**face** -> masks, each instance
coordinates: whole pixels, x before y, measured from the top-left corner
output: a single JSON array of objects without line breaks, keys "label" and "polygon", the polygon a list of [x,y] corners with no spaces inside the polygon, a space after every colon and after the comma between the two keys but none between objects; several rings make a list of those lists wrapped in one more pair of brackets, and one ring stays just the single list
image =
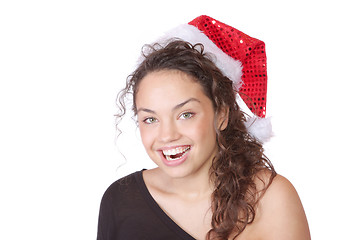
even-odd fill
[{"label": "face", "polygon": [[216,132],[217,122],[222,122],[222,118],[215,115],[211,100],[203,93],[202,87],[186,74],[178,71],[162,70],[164,71],[155,72],[148,74],[140,83],[135,99],[138,120],[140,132],[143,144],[150,158],[167,174],[172,177],[179,178],[201,173],[208,173],[212,160],[216,154],[217,150],[216,137]]}]

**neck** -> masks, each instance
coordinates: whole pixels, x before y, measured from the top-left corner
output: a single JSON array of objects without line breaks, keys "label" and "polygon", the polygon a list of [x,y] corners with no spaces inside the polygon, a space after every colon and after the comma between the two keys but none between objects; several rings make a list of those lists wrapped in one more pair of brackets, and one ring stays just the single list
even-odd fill
[{"label": "neck", "polygon": [[174,177],[170,176],[164,171],[159,168],[154,169],[154,173],[156,173],[158,181],[157,184],[163,191],[189,200],[193,200],[206,197],[207,199],[213,191],[213,185],[211,182],[209,175],[209,169],[204,169],[188,176],[182,177]]}]

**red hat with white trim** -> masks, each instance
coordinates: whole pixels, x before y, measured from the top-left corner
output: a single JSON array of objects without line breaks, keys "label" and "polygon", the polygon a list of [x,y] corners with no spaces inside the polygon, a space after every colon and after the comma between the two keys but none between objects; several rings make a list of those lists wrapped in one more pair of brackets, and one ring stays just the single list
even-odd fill
[{"label": "red hat with white trim", "polygon": [[238,102],[242,110],[250,116],[245,123],[250,134],[261,142],[266,142],[272,137],[272,129],[270,120],[265,118],[266,112],[267,84],[267,68],[265,48],[265,44],[263,41],[253,38],[234,28],[208,16],[203,15],[196,18],[187,24],[181,25],[167,32],[156,42],[161,43],[173,38],[178,38],[193,44],[201,43],[204,47],[204,51],[210,53],[215,56],[213,61],[223,74],[233,81],[234,88],[239,94]]}]

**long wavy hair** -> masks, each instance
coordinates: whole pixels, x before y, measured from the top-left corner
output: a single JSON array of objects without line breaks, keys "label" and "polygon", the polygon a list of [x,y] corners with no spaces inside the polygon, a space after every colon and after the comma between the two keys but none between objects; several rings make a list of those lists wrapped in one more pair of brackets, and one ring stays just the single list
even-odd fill
[{"label": "long wavy hair", "polygon": [[[236,93],[233,89],[231,80],[222,74],[212,60],[214,56],[204,53],[204,46],[200,44],[194,45],[174,38],[164,46],[157,44],[143,46],[143,60],[134,72],[128,77],[126,87],[118,94],[118,102],[120,110],[117,116],[120,121],[126,112],[125,98],[129,94],[133,97],[132,110],[136,116],[136,94],[142,79],[149,73],[164,70],[177,70],[192,76],[196,82],[201,85],[205,94],[212,102],[216,114],[224,109],[228,109],[228,121],[227,126],[223,131],[217,130],[217,137],[218,153],[212,162],[212,166],[209,173],[215,189],[212,194],[211,208],[212,212],[211,230],[207,233],[207,239],[227,239],[231,236],[234,240],[248,225],[254,221],[257,203],[270,184],[276,173],[271,163],[264,154],[262,145],[248,133],[244,124],[246,117],[239,107],[236,101]],[[271,174],[269,181],[263,180],[265,186],[259,190],[255,182],[258,173],[266,169],[270,170]]]}]

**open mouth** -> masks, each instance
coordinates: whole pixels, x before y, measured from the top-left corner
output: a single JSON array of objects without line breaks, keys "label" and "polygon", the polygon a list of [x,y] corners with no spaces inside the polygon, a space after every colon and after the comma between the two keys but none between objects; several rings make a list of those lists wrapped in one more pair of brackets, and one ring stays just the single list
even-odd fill
[{"label": "open mouth", "polygon": [[170,161],[174,161],[179,159],[183,157],[190,149],[190,146],[185,146],[181,147],[178,147],[173,149],[163,150],[162,151],[163,154],[166,159],[166,160]]}]

